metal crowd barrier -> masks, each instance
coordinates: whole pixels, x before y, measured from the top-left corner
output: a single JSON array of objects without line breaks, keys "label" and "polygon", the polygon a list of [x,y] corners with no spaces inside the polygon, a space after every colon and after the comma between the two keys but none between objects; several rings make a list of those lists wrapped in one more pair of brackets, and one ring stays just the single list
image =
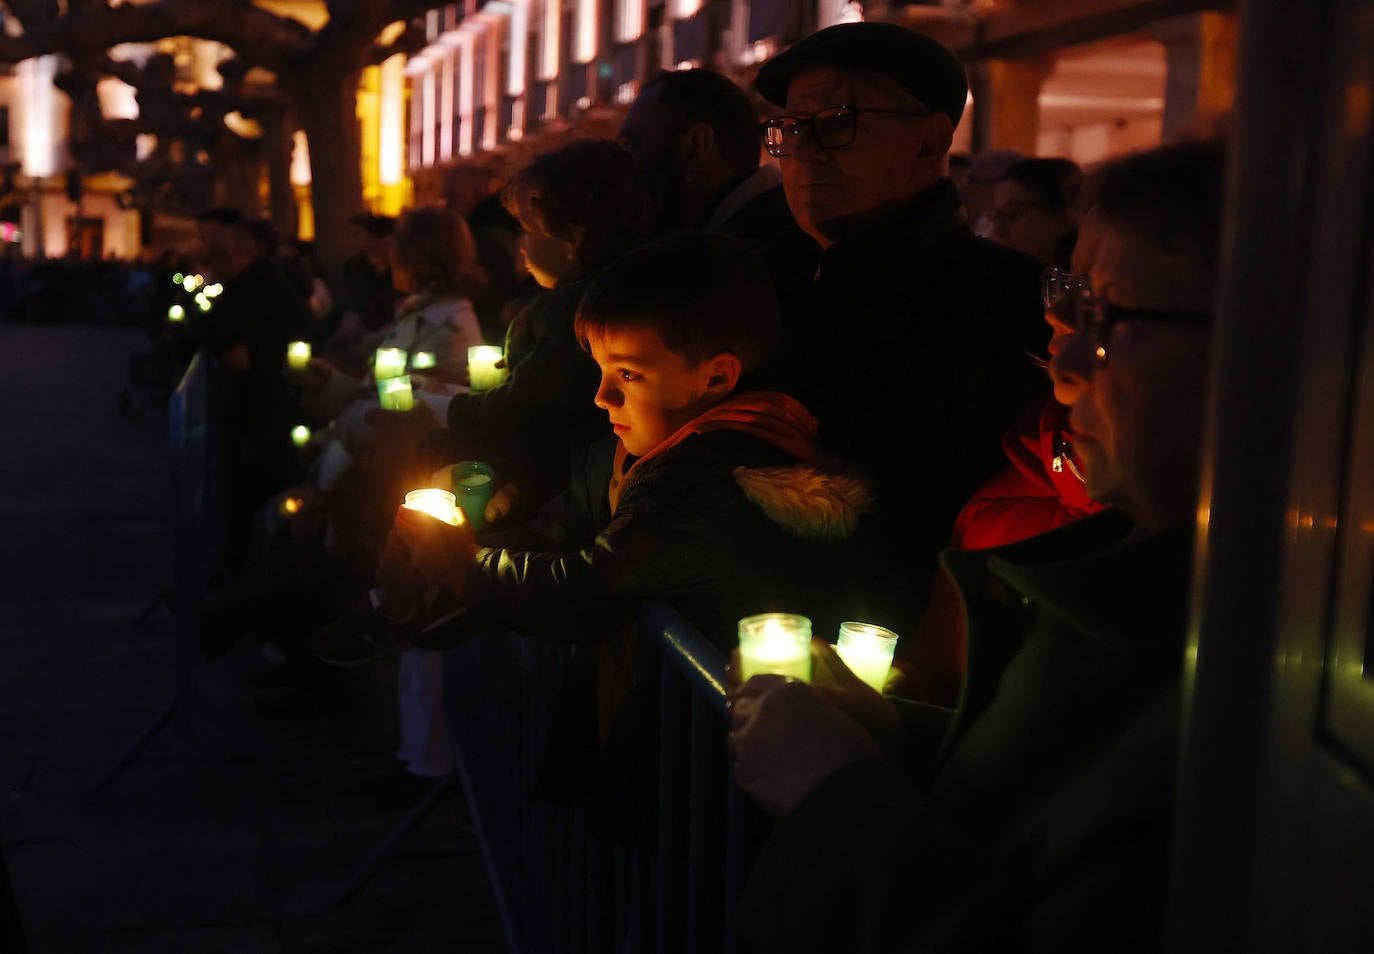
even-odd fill
[{"label": "metal crowd barrier", "polygon": [[288,795],[291,791],[269,770],[253,744],[228,721],[195,684],[193,676],[200,654],[196,633],[197,615],[213,565],[218,514],[214,460],[212,397],[214,368],[208,355],[200,350],[193,358],[169,401],[168,420],[174,543],[174,581],[140,617],[141,623],[161,601],[166,603],[173,617],[176,643],[176,682],[169,699],[89,794],[87,803],[95,804],[155,738],[159,731],[176,717],[183,736],[191,735],[193,710],[200,710],[250,758],[255,759],[269,779]]},{"label": "metal crowd barrier", "polygon": [[736,897],[769,822],[734,785],[725,751],[724,660],[719,651],[665,604],[646,604],[639,615],[645,642],[658,650],[657,799],[638,838],[608,837],[576,800],[561,804],[535,796],[534,789],[545,754],[542,746],[557,715],[552,709],[569,671],[569,651],[514,634],[474,639],[447,654],[446,702],[458,752],[458,768],[511,951],[532,954],[716,954],[740,950],[733,927]]}]

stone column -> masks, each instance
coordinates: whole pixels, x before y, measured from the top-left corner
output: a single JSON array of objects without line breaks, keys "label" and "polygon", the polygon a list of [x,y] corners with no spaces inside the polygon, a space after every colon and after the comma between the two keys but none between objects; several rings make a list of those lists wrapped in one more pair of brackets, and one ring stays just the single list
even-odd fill
[{"label": "stone column", "polygon": [[1165,47],[1167,70],[1163,124],[1163,139],[1167,142],[1187,133],[1206,134],[1213,130],[1218,119],[1230,112],[1235,94],[1237,43],[1237,18],[1233,13],[1203,12],[1168,18],[1151,27],[1151,36]]},{"label": "stone column", "polygon": [[970,78],[974,97],[973,114],[973,151],[978,152],[997,149],[1013,149],[1027,155],[1035,154],[1039,125],[1039,108],[1038,99],[1042,85],[1053,69],[1053,60],[987,60],[973,67]]}]

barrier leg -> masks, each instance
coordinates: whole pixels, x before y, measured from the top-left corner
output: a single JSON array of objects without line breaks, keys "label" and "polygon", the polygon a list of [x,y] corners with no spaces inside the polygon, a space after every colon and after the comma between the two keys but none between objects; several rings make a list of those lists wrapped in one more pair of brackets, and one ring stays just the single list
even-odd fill
[{"label": "barrier leg", "polygon": [[426,820],[440,801],[459,780],[455,770],[438,780],[420,801],[358,870],[340,897],[337,904],[345,904],[352,900],[372,879],[384,864],[397,850],[416,828]]},{"label": "barrier leg", "polygon": [[[254,762],[265,777],[287,798],[294,801],[300,800],[300,796],[271,769],[265,756],[242,734],[230,723],[201,690],[192,687],[190,694],[192,702],[206,713],[211,721],[250,759]],[[185,707],[189,711],[193,706],[189,705]]]},{"label": "barrier leg", "polygon": [[160,730],[178,711],[186,706],[186,697],[183,691],[178,690],[130,745],[116,763],[87,796],[86,803],[92,805],[97,804],[111,786],[138,757]]}]

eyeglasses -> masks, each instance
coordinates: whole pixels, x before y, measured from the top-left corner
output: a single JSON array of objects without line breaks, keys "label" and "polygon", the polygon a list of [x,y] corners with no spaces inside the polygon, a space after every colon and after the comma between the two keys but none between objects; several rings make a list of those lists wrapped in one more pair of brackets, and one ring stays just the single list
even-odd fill
[{"label": "eyeglasses", "polygon": [[867,108],[851,106],[843,106],[818,112],[809,117],[782,116],[767,120],[760,124],[765,146],[770,156],[778,159],[793,154],[804,131],[809,130],[815,146],[821,149],[838,149],[852,144],[856,135],[859,116],[866,113],[907,116],[921,118],[932,114],[926,110]]},{"label": "eyeglasses", "polygon": [[1112,334],[1116,325],[1123,321],[1145,321],[1186,326],[1203,326],[1211,323],[1211,315],[1206,312],[1182,310],[1139,308],[1115,305],[1097,300],[1089,275],[1075,274],[1050,266],[1042,274],[1042,298],[1046,308],[1075,327],[1080,332],[1091,332],[1095,346],[1094,351],[1099,364],[1107,363]]}]

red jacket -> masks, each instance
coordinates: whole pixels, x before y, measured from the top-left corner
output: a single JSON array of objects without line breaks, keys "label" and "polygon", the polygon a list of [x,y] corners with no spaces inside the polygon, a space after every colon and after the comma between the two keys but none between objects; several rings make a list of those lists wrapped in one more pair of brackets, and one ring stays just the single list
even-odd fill
[{"label": "red jacket", "polygon": [[[1002,442],[1009,465],[982,485],[959,513],[951,540],[952,549],[983,549],[1005,545],[1045,533],[1103,509],[1088,498],[1072,454],[1066,407],[1050,398],[1029,410]],[[954,586],[942,569],[936,570],[928,607],[911,640],[904,640],[897,665],[907,677],[909,694],[920,700],[952,706],[957,699],[965,664],[965,637],[962,605]]]},{"label": "red jacket", "polygon": [[1050,398],[1029,411],[1003,440],[1003,448],[1010,465],[984,483],[958,514],[950,546],[959,549],[984,549],[1020,541],[1049,531],[1102,509],[1088,498],[1071,452],[1067,408]]}]

